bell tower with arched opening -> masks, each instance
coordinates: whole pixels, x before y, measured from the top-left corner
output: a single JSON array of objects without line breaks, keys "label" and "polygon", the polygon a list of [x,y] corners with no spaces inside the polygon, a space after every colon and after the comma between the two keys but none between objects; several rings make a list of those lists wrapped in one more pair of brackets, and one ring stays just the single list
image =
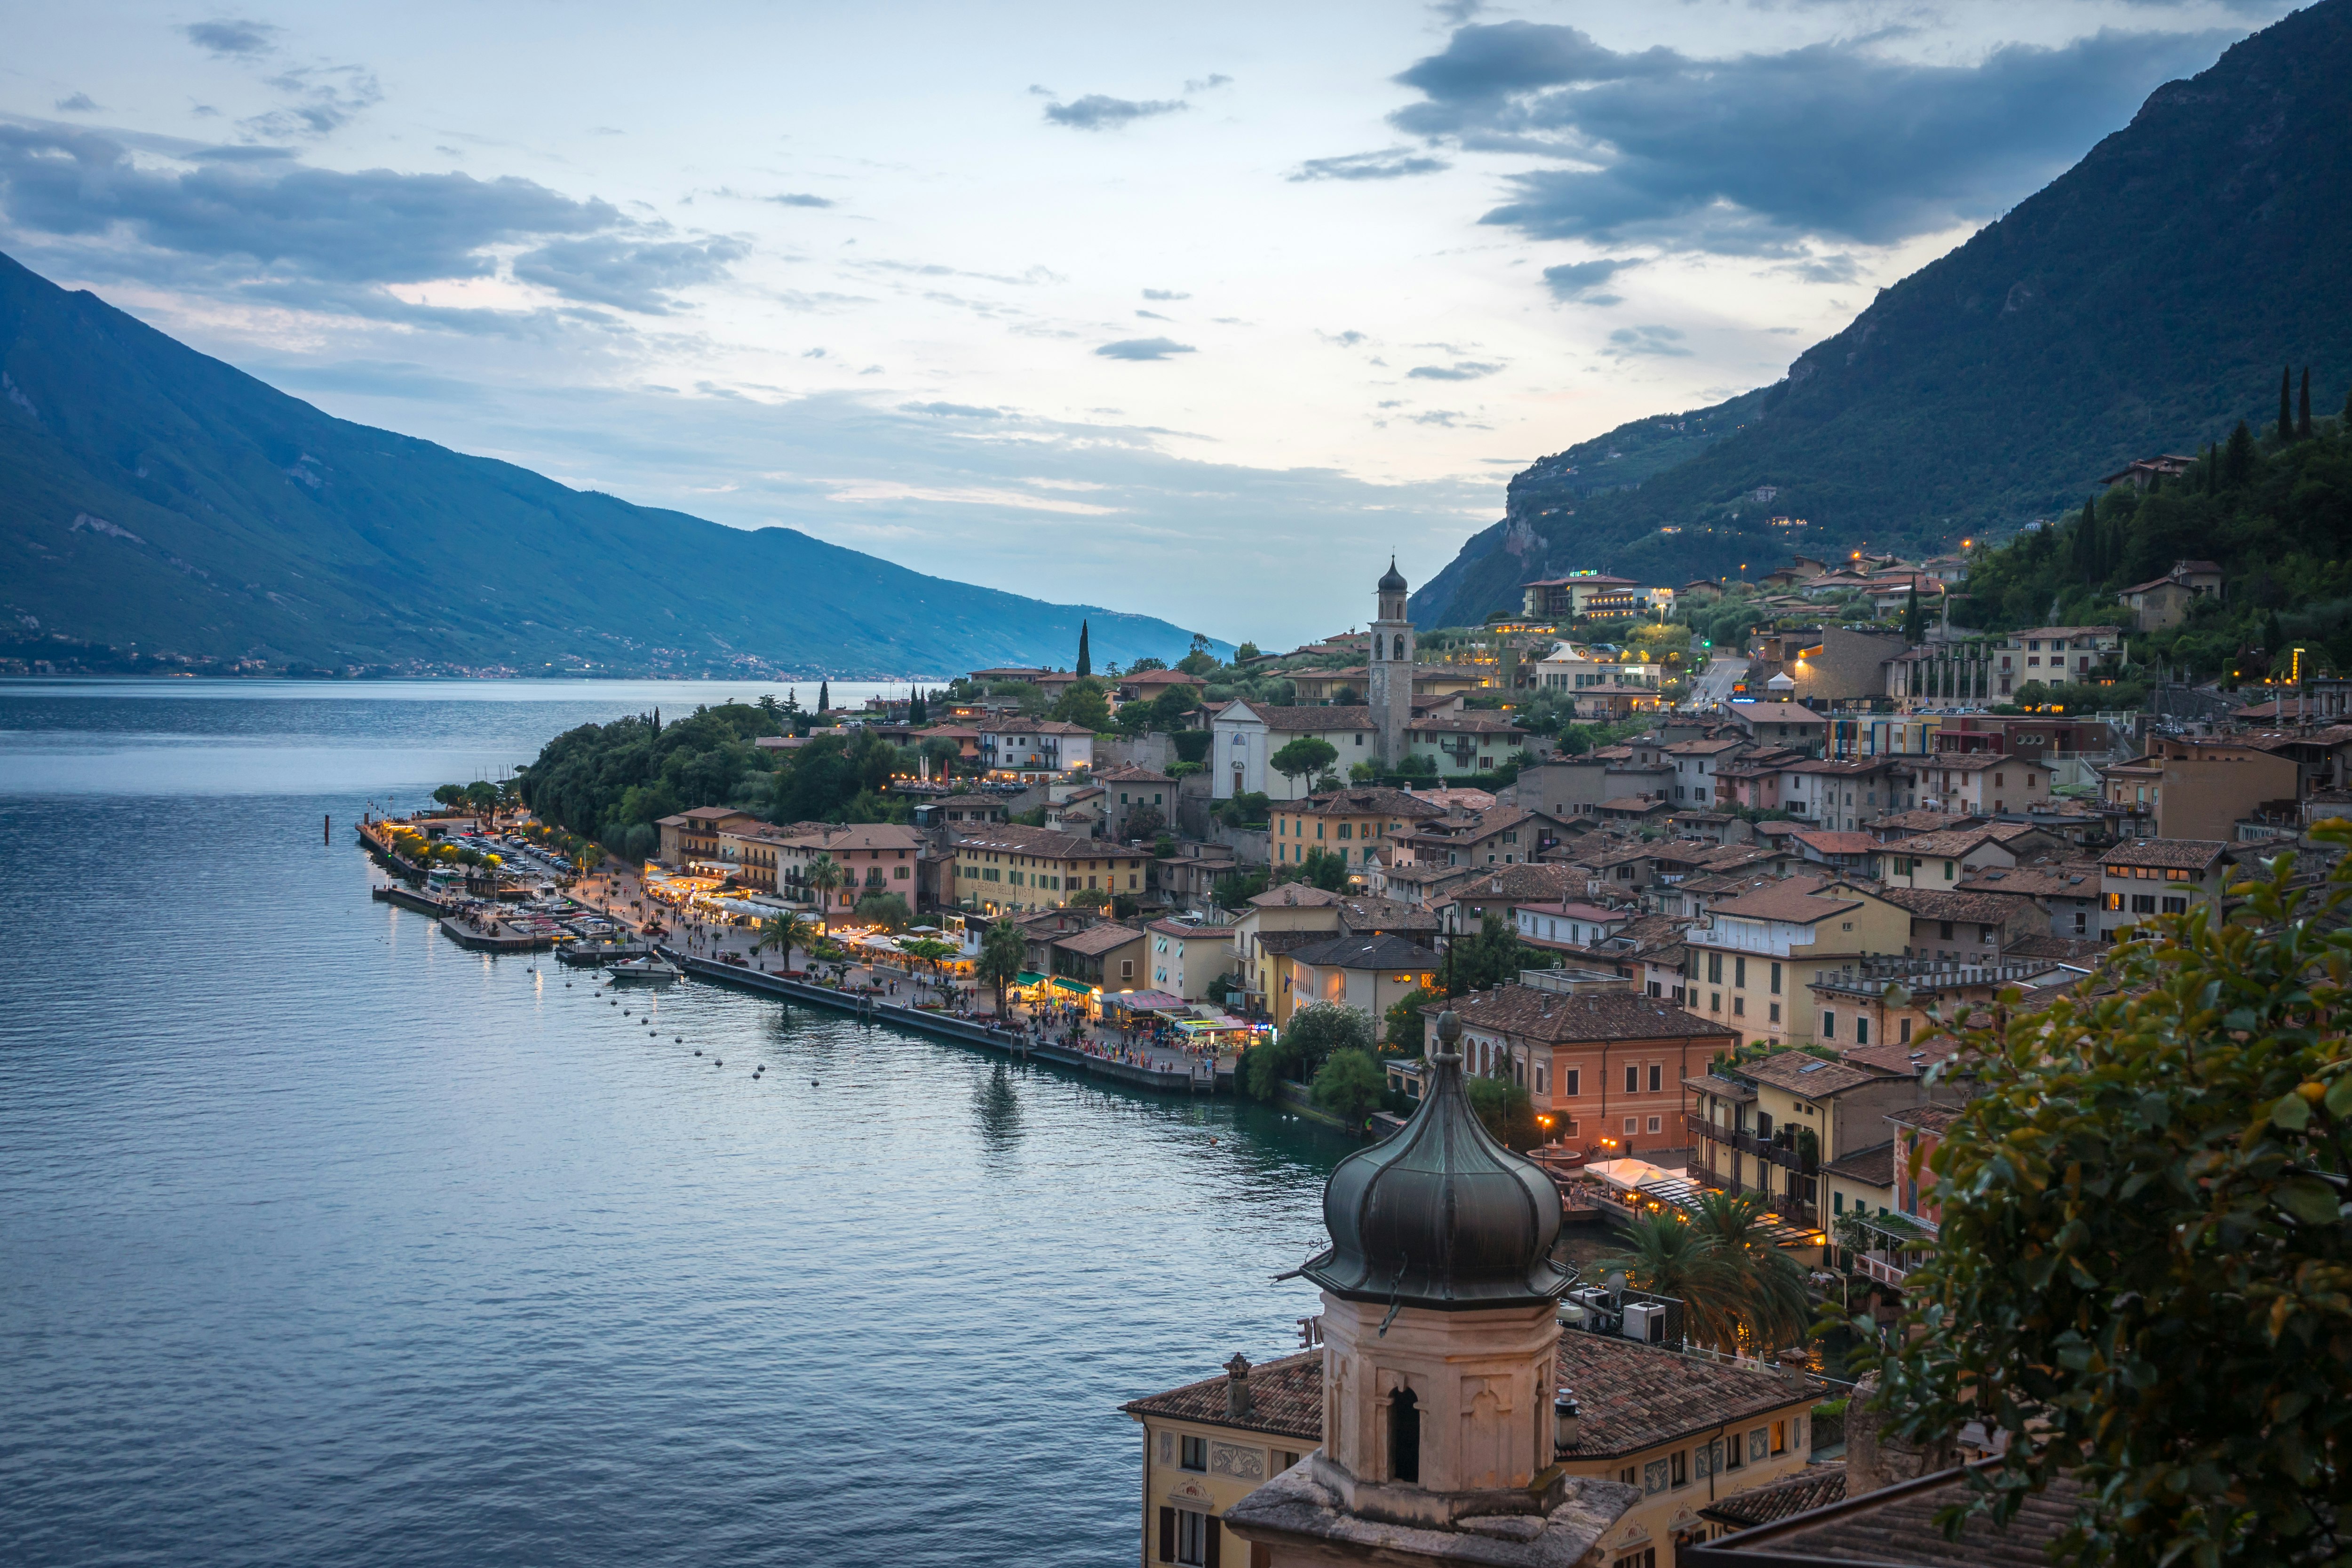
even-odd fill
[{"label": "bell tower with arched opening", "polygon": [[1415,653],[1413,628],[1407,611],[1408,584],[1396,568],[1394,558],[1377,585],[1377,617],[1371,622],[1368,668],[1368,690],[1371,721],[1377,732],[1378,761],[1385,770],[1394,771],[1405,761],[1409,745],[1407,732],[1411,721]]}]

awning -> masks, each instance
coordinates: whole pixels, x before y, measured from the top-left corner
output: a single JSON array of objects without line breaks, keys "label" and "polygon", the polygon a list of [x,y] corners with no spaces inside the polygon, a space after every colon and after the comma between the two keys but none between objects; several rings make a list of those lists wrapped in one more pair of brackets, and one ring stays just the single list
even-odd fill
[{"label": "awning", "polygon": [[1055,976],[1052,982],[1053,988],[1080,994],[1086,994],[1091,993],[1092,987],[1087,984],[1060,976]]},{"label": "awning", "polygon": [[1107,994],[1105,1002],[1130,1012],[1150,1012],[1185,1007],[1190,1005],[1174,995],[1155,991]]},{"label": "awning", "polygon": [[1044,984],[1046,978],[1044,974],[1026,971],[1018,973],[1014,978],[1014,984],[1024,986],[1031,986]]}]

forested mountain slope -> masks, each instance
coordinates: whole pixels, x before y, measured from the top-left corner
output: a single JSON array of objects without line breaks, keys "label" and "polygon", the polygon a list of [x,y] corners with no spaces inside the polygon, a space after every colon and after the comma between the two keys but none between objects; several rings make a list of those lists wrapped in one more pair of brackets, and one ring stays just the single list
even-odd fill
[{"label": "forested mountain slope", "polygon": [[0,256],[0,658],[118,663],[125,650],[304,668],[509,667],[526,674],[591,666],[601,673],[784,672],[878,677],[941,676],[995,663],[1068,663],[1087,617],[1097,661],[1182,657],[1190,634],[1160,620],[1039,601],[928,576],[785,528],[747,531],[560,485],[529,470],[335,418],[142,324],[86,292],[68,292]]},{"label": "forested mountain slope", "polygon": [[1789,552],[1789,533],[1767,526],[1773,514],[1807,519],[1807,548],[1933,550],[2063,514],[2126,460],[2164,450],[2189,451],[2242,417],[2263,419],[2282,364],[2313,365],[2323,407],[2339,405],[2352,363],[2352,0],[2323,0],[2238,44],[2199,77],[2158,88],[2134,119],[2058,179],[1955,250],[1885,291],[1848,329],[1801,354],[1781,383],[1719,406],[1662,419],[1719,433],[1632,489],[1596,493],[1591,454],[1628,448],[1663,421],[1643,420],[1536,465],[1513,481],[1505,521],[1482,532],[1412,599],[1413,618],[1424,626],[1463,623],[1516,605],[1521,582],[1587,566],[1665,583],[1768,566]]}]

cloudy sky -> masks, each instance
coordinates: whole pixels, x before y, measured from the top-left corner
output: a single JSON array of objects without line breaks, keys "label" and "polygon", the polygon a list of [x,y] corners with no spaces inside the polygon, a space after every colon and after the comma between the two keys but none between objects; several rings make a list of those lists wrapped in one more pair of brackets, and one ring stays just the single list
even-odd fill
[{"label": "cloudy sky", "polygon": [[1648,4],[928,5],[272,5],[225,10],[84,1],[14,10],[0,74],[0,249],[338,414],[523,464],[571,483],[747,527],[782,523],[924,570],[1012,590],[1153,612],[1223,637],[1286,643],[1359,623],[1390,550],[1418,583],[1496,516],[1517,468],[1631,417],[1701,405],[1775,379],[1801,349],[1843,326],[1874,294],[2062,172],[2167,79],[2191,74],[2284,5],[2113,0],[1842,5],[1831,0],[1653,0]]}]

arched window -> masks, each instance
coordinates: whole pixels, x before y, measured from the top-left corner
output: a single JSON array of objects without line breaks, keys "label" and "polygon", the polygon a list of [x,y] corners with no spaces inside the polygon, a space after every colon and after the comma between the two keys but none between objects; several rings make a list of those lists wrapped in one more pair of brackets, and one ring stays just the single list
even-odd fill
[{"label": "arched window", "polygon": [[1390,1449],[1389,1459],[1390,1479],[1417,1484],[1419,1474],[1420,1423],[1416,1396],[1410,1389],[1400,1387],[1390,1397]]}]

